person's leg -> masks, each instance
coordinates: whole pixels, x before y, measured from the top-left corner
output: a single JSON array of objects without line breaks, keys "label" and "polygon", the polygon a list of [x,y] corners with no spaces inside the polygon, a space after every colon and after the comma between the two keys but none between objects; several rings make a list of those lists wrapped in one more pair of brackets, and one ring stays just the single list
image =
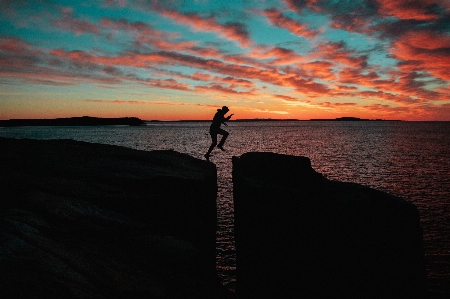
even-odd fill
[{"label": "person's leg", "polygon": [[216,146],[223,151],[224,151],[223,146],[229,134],[228,132],[222,129],[220,129],[219,134],[223,135],[222,136],[220,143]]},{"label": "person's leg", "polygon": [[210,148],[209,147],[207,154],[206,152],[205,157],[209,162],[209,158],[210,154],[214,148],[217,144],[217,134],[215,133],[210,133],[212,141]]}]

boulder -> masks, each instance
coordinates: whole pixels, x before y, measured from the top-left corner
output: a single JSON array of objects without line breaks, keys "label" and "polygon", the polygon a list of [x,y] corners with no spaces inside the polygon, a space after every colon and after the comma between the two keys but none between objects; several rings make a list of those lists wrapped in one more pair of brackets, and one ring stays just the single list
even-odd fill
[{"label": "boulder", "polygon": [[145,152],[117,146],[96,144],[69,140],[37,140],[0,138],[0,192],[1,196],[0,217],[0,298],[215,298],[221,294],[226,294],[220,287],[215,270],[216,204],[217,184],[216,169],[214,165],[174,151],[159,151]]},{"label": "boulder", "polygon": [[233,178],[235,221],[235,237],[237,257],[236,293],[241,298],[405,298],[424,298],[426,277],[423,244],[418,211],[413,204],[395,196],[360,185],[329,180],[313,169],[308,158],[291,156],[272,153],[252,152],[233,158]]}]

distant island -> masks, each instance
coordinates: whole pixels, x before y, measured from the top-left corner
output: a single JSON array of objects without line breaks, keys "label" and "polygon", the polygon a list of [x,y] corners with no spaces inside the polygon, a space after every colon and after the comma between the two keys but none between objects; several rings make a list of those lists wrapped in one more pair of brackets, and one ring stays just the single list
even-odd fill
[{"label": "distant island", "polygon": [[[169,121],[159,120],[142,120],[136,117],[108,118],[93,117],[87,116],[83,116],[81,117],[60,118],[50,119],[18,119],[0,120],[0,127],[27,126],[96,126],[117,125],[140,126],[145,126],[146,124],[170,122],[211,122],[211,120],[173,120]],[[374,119],[366,119],[354,117],[339,117],[341,118],[329,119],[311,119],[307,120],[293,119],[283,119],[263,118],[241,119],[230,120],[229,122],[267,122],[290,121],[392,121],[392,120]],[[399,120],[393,120],[396,121],[401,121]]]},{"label": "distant island", "polygon": [[[339,117],[341,118],[329,119],[309,119],[312,121],[386,121],[386,120],[380,119],[366,119],[355,117]],[[389,121],[401,121],[399,120],[388,120]]]},{"label": "distant island", "polygon": [[0,127],[23,126],[92,126],[115,125],[121,125],[138,126],[145,125],[145,122],[140,119],[136,117],[109,118],[102,118],[86,116],[81,117],[60,118],[52,119],[20,119],[0,120]]}]

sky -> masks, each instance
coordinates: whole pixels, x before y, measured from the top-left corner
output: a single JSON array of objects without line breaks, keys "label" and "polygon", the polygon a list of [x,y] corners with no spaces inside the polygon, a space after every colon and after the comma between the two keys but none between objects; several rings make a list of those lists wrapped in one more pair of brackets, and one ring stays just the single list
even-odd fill
[{"label": "sky", "polygon": [[450,120],[450,0],[191,0],[106,0],[100,1],[0,0],[0,119],[73,117],[78,116],[111,117],[138,117],[144,120],[210,120],[218,108],[227,105],[236,119],[253,118],[298,119],[353,117],[377,119],[426,120]]}]

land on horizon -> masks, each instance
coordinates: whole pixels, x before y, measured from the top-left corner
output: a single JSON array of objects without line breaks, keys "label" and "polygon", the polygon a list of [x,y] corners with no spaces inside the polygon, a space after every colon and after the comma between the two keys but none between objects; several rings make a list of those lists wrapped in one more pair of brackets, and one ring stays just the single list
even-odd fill
[{"label": "land on horizon", "polygon": [[[147,123],[172,122],[211,122],[211,120],[172,120],[168,121],[164,120],[142,120],[136,117],[105,118],[86,116],[80,117],[59,118],[49,119],[18,119],[0,120],[0,127],[23,126],[89,126],[112,125],[122,125],[139,126],[144,125]],[[263,118],[241,119],[229,120],[229,122],[247,122],[280,121],[402,121],[400,120],[368,119],[353,117],[338,117],[340,118],[328,119],[309,119],[305,120],[297,119],[281,119]]]},{"label": "land on horizon", "polygon": [[20,119],[0,120],[0,127],[23,126],[87,126],[110,125],[124,125],[137,126],[146,124],[143,121],[136,117],[107,118],[103,118],[86,116],[80,117],[61,118],[47,119]]}]

